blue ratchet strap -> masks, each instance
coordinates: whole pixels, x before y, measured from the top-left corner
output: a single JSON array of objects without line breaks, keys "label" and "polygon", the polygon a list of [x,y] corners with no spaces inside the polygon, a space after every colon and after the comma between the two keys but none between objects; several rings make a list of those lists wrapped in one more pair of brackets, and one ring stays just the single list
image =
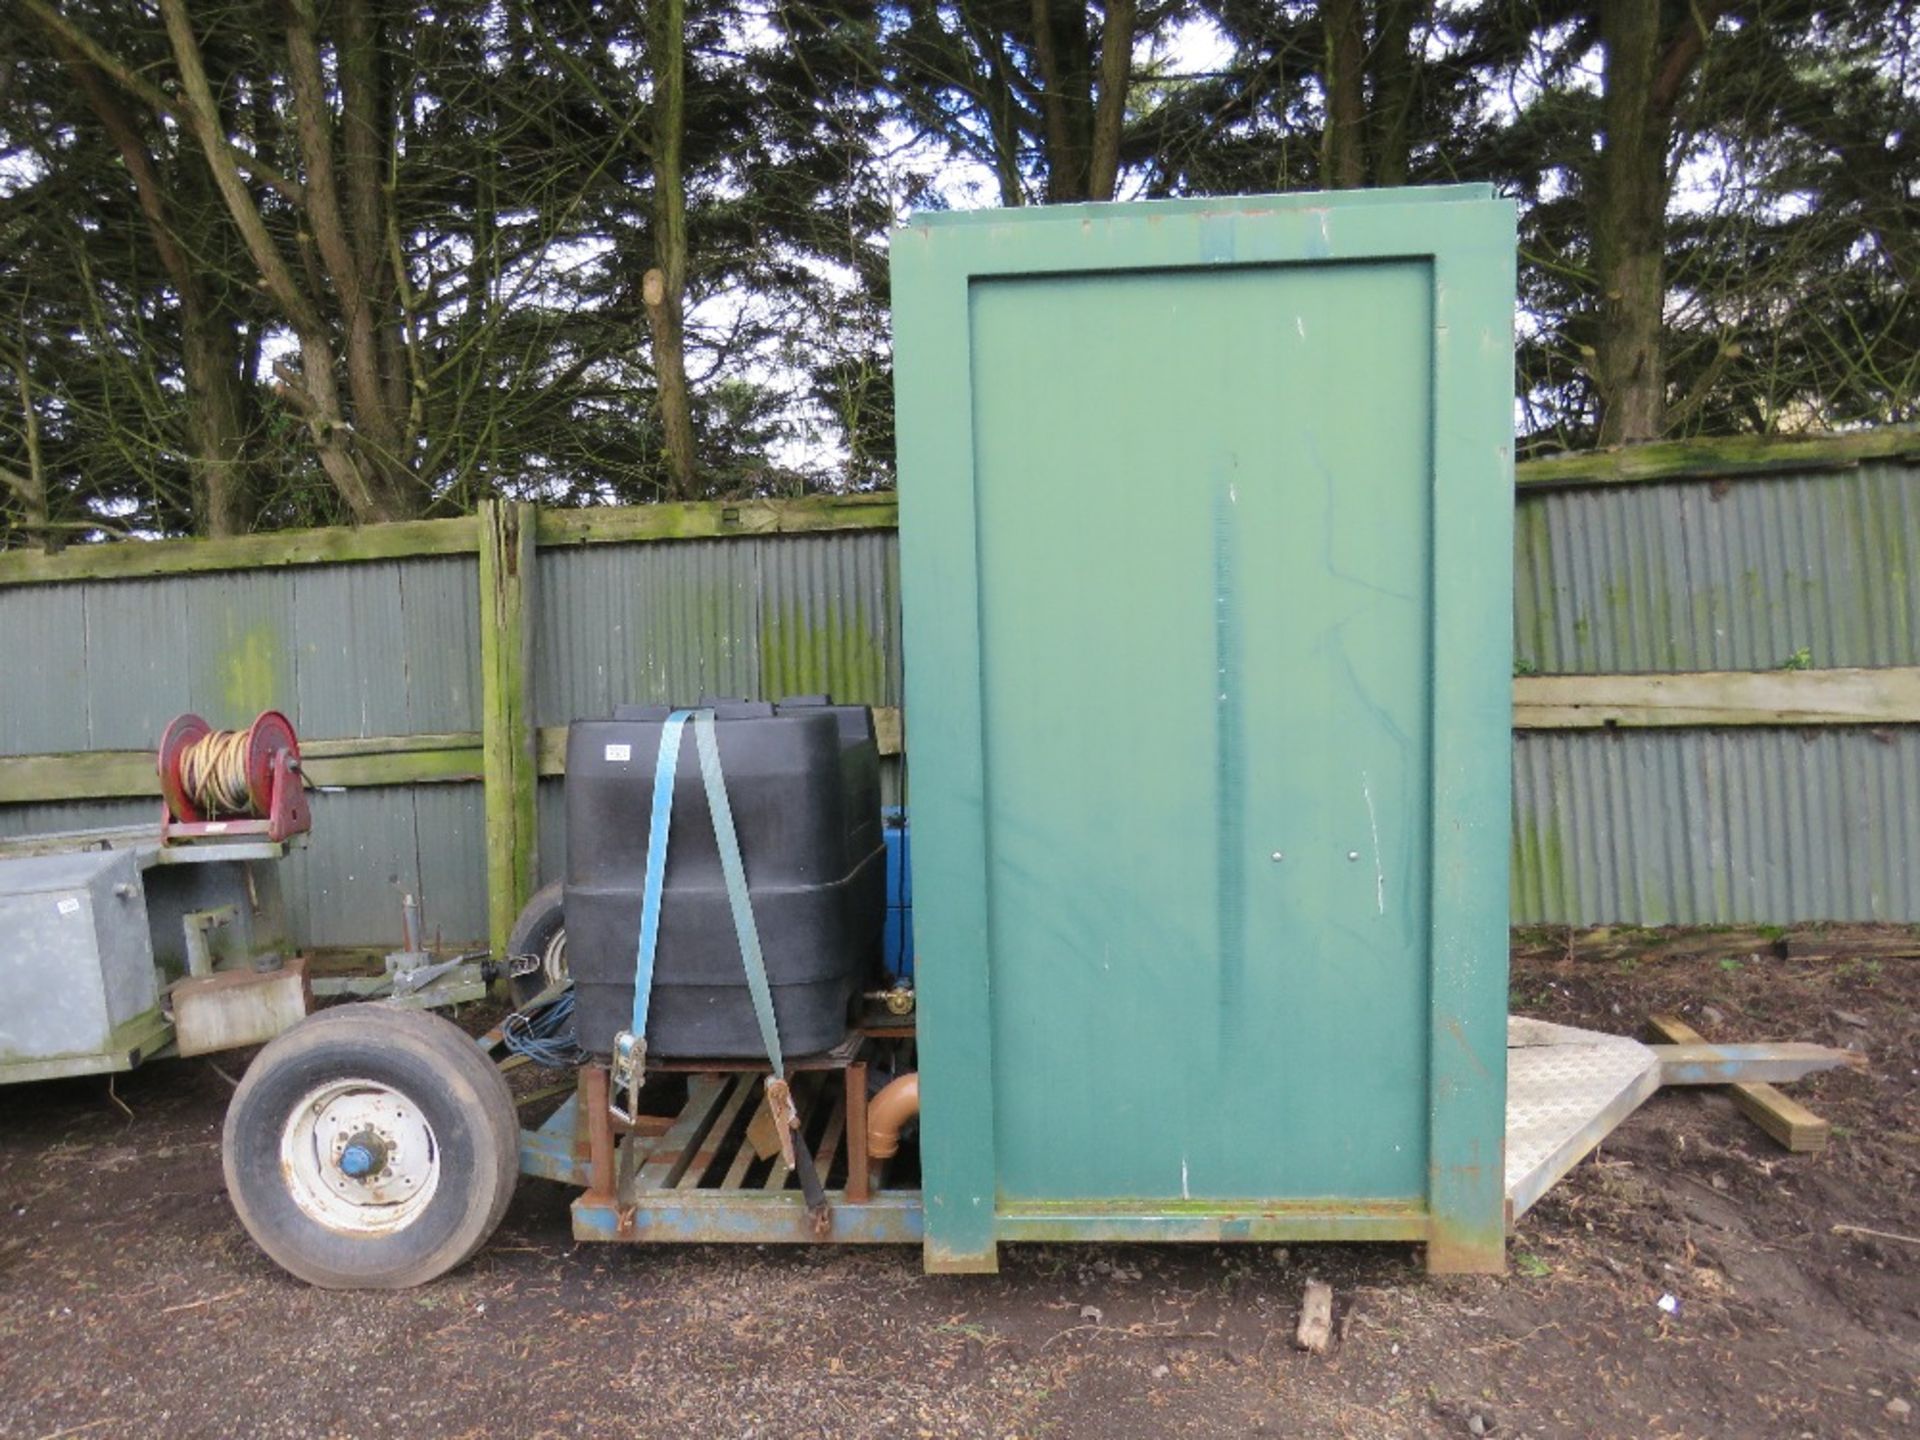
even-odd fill
[{"label": "blue ratchet strap", "polygon": [[657,950],[660,915],[678,759],[686,720],[697,714],[705,714],[711,724],[711,711],[673,710],[663,726],[654,775],[646,868],[630,1027],[615,1037],[612,1083],[614,1093],[626,1097],[626,1110],[613,1106],[615,1116],[628,1122],[636,1112],[638,1095],[645,1078],[646,1033]]}]

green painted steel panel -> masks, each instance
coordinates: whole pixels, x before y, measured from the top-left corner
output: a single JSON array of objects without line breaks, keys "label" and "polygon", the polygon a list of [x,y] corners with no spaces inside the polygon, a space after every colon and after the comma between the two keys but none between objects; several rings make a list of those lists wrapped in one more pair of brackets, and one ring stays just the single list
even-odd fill
[{"label": "green painted steel panel", "polygon": [[1132,1233],[1220,1233],[1193,1217],[1263,1215],[1250,1233],[1365,1233],[1383,1213],[1433,1240],[1436,1265],[1495,1263],[1502,1229],[1509,639],[1509,548],[1513,208],[1476,186],[1445,190],[1087,207],[915,221],[893,244],[908,710],[912,746],[928,1261],[937,1269],[988,1267],[997,1239],[1032,1236],[1032,1206],[1064,1206],[1050,1230],[1107,1233],[1123,1213]]}]

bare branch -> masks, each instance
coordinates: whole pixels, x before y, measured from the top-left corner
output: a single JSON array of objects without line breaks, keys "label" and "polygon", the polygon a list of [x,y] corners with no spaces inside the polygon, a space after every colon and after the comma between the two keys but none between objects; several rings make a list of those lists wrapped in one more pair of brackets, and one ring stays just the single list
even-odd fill
[{"label": "bare branch", "polygon": [[20,0],[50,35],[65,43],[121,87],[163,116],[170,117],[204,142],[220,146],[234,166],[297,204],[302,200],[302,187],[280,173],[275,167],[232,144],[218,128],[217,118],[211,131],[205,129],[200,115],[192,105],[184,106],[128,69],[122,62],[43,0]]}]

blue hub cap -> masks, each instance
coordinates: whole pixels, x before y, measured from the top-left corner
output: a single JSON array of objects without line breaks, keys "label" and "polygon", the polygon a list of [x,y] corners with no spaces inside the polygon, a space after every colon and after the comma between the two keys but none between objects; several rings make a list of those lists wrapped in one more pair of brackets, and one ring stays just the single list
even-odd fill
[{"label": "blue hub cap", "polygon": [[356,1139],[348,1144],[341,1153],[338,1163],[342,1172],[355,1179],[363,1178],[380,1168],[383,1157],[378,1154],[375,1146],[365,1141]]}]

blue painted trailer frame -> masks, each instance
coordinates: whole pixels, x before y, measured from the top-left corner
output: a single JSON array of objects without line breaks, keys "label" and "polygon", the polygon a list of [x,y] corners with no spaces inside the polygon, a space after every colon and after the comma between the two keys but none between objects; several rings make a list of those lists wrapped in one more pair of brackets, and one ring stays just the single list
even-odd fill
[{"label": "blue painted trailer frame", "polygon": [[[924,1238],[923,1207],[918,1189],[873,1189],[855,1182],[830,1192],[825,1232],[816,1229],[801,1192],[784,1189],[790,1175],[781,1167],[759,1184],[698,1188],[702,1174],[732,1154],[734,1179],[751,1167],[736,1122],[757,1101],[757,1074],[694,1078],[686,1107],[660,1135],[629,1133],[622,1143],[615,1136],[608,1107],[608,1071],[592,1064],[579,1071],[579,1088],[539,1124],[520,1130],[520,1173],[582,1188],[571,1209],[574,1238],[598,1242],[920,1244]],[[847,1119],[828,1093],[826,1135],[818,1142],[824,1176]],[[847,1134],[848,1181],[867,1176],[864,1133],[856,1140]],[[616,1182],[615,1144],[625,1145],[616,1166],[625,1179]],[[865,1087],[864,1068],[856,1068],[857,1084]],[[600,1172],[595,1174],[595,1146],[600,1147]]]}]

